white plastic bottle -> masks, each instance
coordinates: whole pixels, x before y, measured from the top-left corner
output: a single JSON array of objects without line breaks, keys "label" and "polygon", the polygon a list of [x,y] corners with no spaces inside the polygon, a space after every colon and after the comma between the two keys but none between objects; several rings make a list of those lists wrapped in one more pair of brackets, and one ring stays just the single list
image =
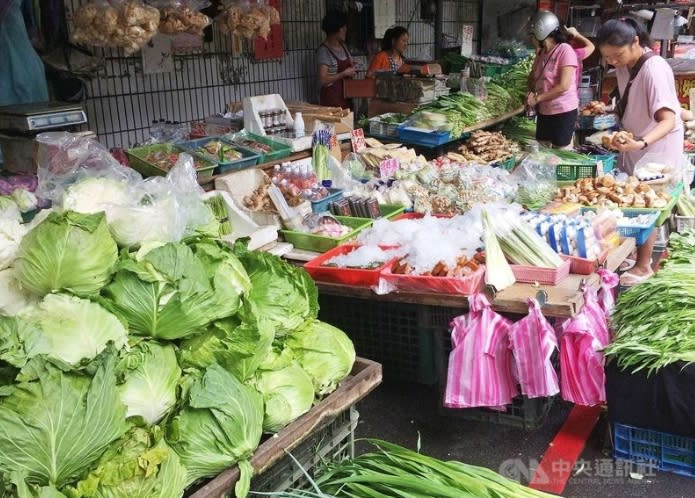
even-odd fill
[{"label": "white plastic bottle", "polygon": [[295,138],[299,138],[305,136],[305,124],[301,112],[296,112],[294,119],[294,128]]}]

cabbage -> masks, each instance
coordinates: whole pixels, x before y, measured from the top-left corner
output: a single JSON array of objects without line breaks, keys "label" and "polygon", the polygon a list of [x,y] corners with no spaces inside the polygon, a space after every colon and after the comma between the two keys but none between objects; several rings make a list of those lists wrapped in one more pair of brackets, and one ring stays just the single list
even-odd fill
[{"label": "cabbage", "polygon": [[119,440],[110,446],[90,473],[73,488],[64,490],[70,498],[178,498],[182,496],[185,488],[186,470],[181,463],[177,454],[166,444],[158,427],[154,427],[150,430],[135,427]]},{"label": "cabbage", "polygon": [[23,286],[36,294],[43,295],[53,292],[67,291],[83,297],[94,295],[108,282],[117,259],[117,247],[108,230],[103,214],[87,215],[71,212],[49,214],[47,218],[28,233],[21,241],[15,264],[18,277]]},{"label": "cabbage", "polygon": [[26,483],[39,486],[53,486],[60,488],[80,478],[100,457],[113,441],[121,437],[129,428],[125,418],[125,409],[118,396],[114,371],[116,353],[111,349],[92,363],[94,376],[79,372],[65,373],[41,357],[34,358],[31,364],[25,367],[19,380],[0,404],[0,467],[3,473],[23,472]]},{"label": "cabbage", "polygon": [[[291,351],[287,347],[282,354],[290,352],[288,362],[284,357],[281,361],[269,362],[261,367],[256,374],[254,385],[264,398],[264,415],[263,428],[265,432],[274,433],[278,431],[301,415],[307,412],[312,406],[315,395],[312,379],[291,356]],[[265,369],[266,365],[270,369]]]},{"label": "cabbage", "polygon": [[246,286],[246,273],[242,272],[232,252],[219,248],[218,260],[212,261],[206,256],[197,257],[190,248],[184,244],[168,243],[151,250],[138,259],[138,254],[124,254],[119,264],[119,268],[111,284],[103,289],[104,304],[128,322],[130,331],[135,334],[170,340],[181,338],[201,332],[210,322],[233,315],[239,309],[241,292]]},{"label": "cabbage", "polygon": [[258,445],[262,434],[263,416],[263,401],[261,395],[253,388],[244,385],[233,375],[215,363],[207,369],[203,376],[194,380],[182,409],[171,421],[167,434],[167,440],[179,455],[187,471],[187,483],[191,483],[198,479],[214,475],[235,464],[239,465],[240,477],[235,488],[236,498],[243,498],[247,496],[253,469],[248,460]]},{"label": "cabbage", "polygon": [[8,219],[0,218],[0,270],[7,268],[12,265],[15,259],[22,239],[26,233],[26,228],[18,221],[14,219]]},{"label": "cabbage", "polygon": [[129,184],[123,181],[105,177],[90,177],[84,179],[69,186],[64,192],[61,201],[61,209],[68,211],[73,211],[86,214],[92,214],[100,212],[106,212],[109,220],[108,211],[110,207],[130,204],[131,198]]},{"label": "cabbage", "polygon": [[213,323],[206,332],[197,335],[186,339],[180,345],[180,359],[182,367],[206,368],[216,363],[235,375],[242,382],[252,378],[258,367],[271,351],[274,337],[274,330],[268,321],[251,317],[246,318],[242,321],[236,317],[230,317]]},{"label": "cabbage", "polygon": [[36,303],[36,297],[25,290],[17,279],[16,270],[13,268],[8,268],[0,271],[0,289],[3,289],[0,293],[0,315],[14,315],[30,305]]},{"label": "cabbage", "polygon": [[148,341],[139,343],[129,352],[125,354],[119,365],[119,373],[125,380],[119,387],[121,399],[127,408],[127,417],[139,416],[148,424],[157,424],[176,403],[176,389],[181,375],[181,371],[178,365],[174,347],[170,345],[162,346],[154,342]]},{"label": "cabbage", "polygon": [[116,348],[121,349],[127,342],[127,331],[118,319],[99,305],[88,300],[63,294],[49,294],[37,305],[25,309],[15,320],[27,322],[40,332],[33,340],[24,339],[26,344],[36,348],[38,352],[71,365],[77,365],[83,360],[91,360],[104,350],[109,342],[113,342]]},{"label": "cabbage", "polygon": [[119,245],[126,247],[138,246],[144,243],[156,241],[167,242],[178,242],[184,236],[185,224],[178,214],[179,206],[173,195],[150,199],[138,205],[114,206],[107,213],[110,228],[115,239]]},{"label": "cabbage", "polygon": [[316,393],[320,396],[328,394],[336,389],[340,381],[350,374],[356,355],[353,343],[343,331],[324,322],[316,320],[308,326],[287,336],[285,343],[292,349],[299,363],[312,379]]},{"label": "cabbage", "polygon": [[17,205],[13,199],[9,196],[0,196],[0,220],[13,220],[21,223],[22,221],[21,213]]},{"label": "cabbage", "polygon": [[318,292],[314,282],[305,270],[285,262],[276,256],[265,252],[240,250],[237,244],[238,254],[251,280],[252,287],[246,304],[250,313],[270,321],[276,330],[276,336],[282,336],[291,331],[302,328],[305,324],[316,318],[318,313]]},{"label": "cabbage", "polygon": [[11,195],[18,207],[21,212],[24,213],[37,209],[38,205],[38,200],[35,194],[23,188],[16,188]]}]

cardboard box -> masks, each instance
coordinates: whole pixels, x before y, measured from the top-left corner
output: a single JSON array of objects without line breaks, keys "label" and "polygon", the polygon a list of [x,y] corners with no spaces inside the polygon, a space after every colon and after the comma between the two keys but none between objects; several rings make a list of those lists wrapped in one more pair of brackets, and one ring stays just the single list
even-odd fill
[{"label": "cardboard box", "polygon": [[371,117],[387,113],[395,113],[408,114],[412,113],[415,108],[416,108],[421,104],[415,103],[393,102],[386,100],[374,98],[369,100],[368,109],[368,117]]}]

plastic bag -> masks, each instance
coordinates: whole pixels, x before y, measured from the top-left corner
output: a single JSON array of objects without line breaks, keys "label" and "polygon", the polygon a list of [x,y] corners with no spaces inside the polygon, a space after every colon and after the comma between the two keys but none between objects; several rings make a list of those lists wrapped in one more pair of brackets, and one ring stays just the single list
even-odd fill
[{"label": "plastic bag", "polygon": [[181,33],[187,33],[197,35],[202,35],[205,28],[211,24],[212,20],[206,15],[199,11],[211,5],[208,0],[150,0],[148,3],[160,10],[160,15],[159,32],[164,34],[173,35]]},{"label": "plastic bag", "polygon": [[526,156],[517,166],[511,175],[511,179],[517,183],[518,187],[516,198],[517,202],[530,209],[537,209],[542,207],[549,203],[553,198],[557,189],[556,172],[556,158],[552,154],[538,153],[533,153]]},{"label": "plastic bag", "polygon": [[216,20],[223,31],[249,39],[254,39],[258,37],[266,39],[270,33],[272,25],[280,23],[280,15],[277,9],[262,2],[236,1],[228,1],[224,3],[226,8]]},{"label": "plastic bag", "polygon": [[66,132],[48,132],[37,135],[38,150],[37,157],[38,165],[37,170],[38,182],[36,193],[38,197],[55,202],[59,201],[67,187],[86,176],[108,178],[129,183],[141,181],[142,177],[139,173],[118,163],[104,146],[94,139]]},{"label": "plastic bag", "polygon": [[522,393],[529,398],[553,396],[559,392],[559,383],[557,374],[551,360],[552,355],[558,346],[555,330],[543,315],[539,303],[534,299],[528,299],[529,309],[528,315],[512,325],[509,334]]},{"label": "plastic bag", "polygon": [[510,404],[513,398],[518,395],[517,383],[512,370],[513,357],[509,344],[510,321],[493,311],[486,297],[482,293],[469,296],[469,314],[454,318],[451,323],[452,350],[449,356],[447,379],[443,404],[450,408],[466,408],[487,406],[500,409],[505,405]]},{"label": "plastic bag", "polygon": [[316,175],[319,182],[331,179],[328,167],[329,160],[330,148],[336,139],[334,132],[334,128],[317,120],[315,126],[312,136],[312,167]]},{"label": "plastic bag", "polygon": [[616,293],[616,289],[619,283],[619,277],[616,273],[604,268],[599,268],[597,272],[600,278],[600,285],[598,293],[598,302],[605,315],[606,319],[608,319],[612,313],[615,307]]},{"label": "plastic bag", "polygon": [[676,184],[682,180],[687,161],[682,155],[678,164],[667,164],[663,162],[663,154],[647,153],[638,160],[634,167],[632,174],[640,180],[656,188],[660,186],[672,189]]},{"label": "plastic bag", "polygon": [[75,13],[73,39],[74,43],[106,47],[123,48],[126,53],[132,53],[137,51],[150,40],[157,32],[160,21],[159,10],[135,0],[95,0],[79,7]]},{"label": "plastic bag", "polygon": [[342,165],[336,161],[329,161],[328,166],[329,173],[332,180],[332,187],[348,191],[355,189],[359,189],[362,183],[354,178],[363,178],[365,174],[365,166],[357,153],[350,152],[343,161]]}]

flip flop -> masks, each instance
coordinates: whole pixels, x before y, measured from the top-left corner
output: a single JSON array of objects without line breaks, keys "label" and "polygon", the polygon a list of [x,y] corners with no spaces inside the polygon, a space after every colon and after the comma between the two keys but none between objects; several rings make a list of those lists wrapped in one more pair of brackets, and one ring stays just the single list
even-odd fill
[{"label": "flip flop", "polygon": [[619,280],[620,285],[626,287],[633,286],[642,282],[654,275],[653,270],[648,273],[643,275],[636,275],[628,272],[624,273],[620,276],[620,282]]},{"label": "flip flop", "polygon": [[635,266],[637,260],[633,259],[627,258],[619,265],[618,270],[620,272],[625,272],[631,269]]}]

